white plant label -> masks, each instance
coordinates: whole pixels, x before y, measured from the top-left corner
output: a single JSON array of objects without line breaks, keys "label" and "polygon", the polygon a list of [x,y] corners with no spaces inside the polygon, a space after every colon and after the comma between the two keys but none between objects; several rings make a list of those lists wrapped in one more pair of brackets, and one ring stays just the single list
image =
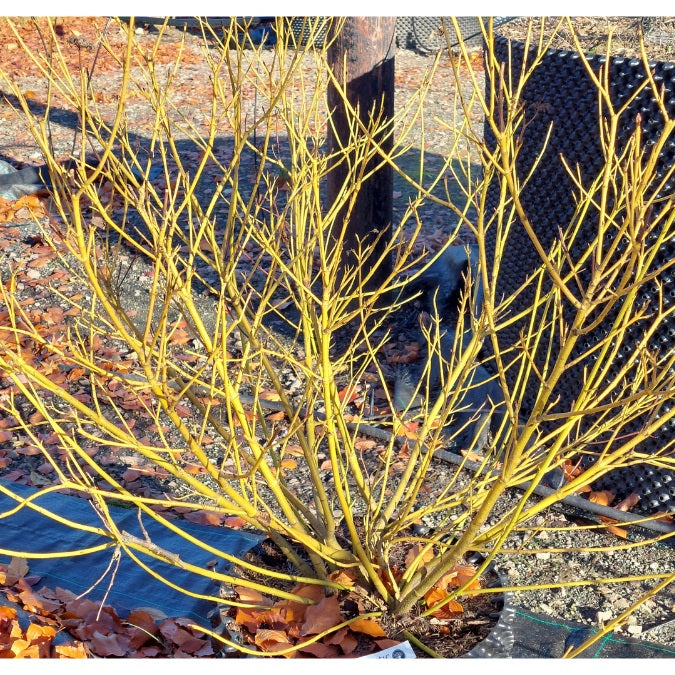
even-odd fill
[{"label": "white plant label", "polygon": [[395,645],[377,653],[370,654],[360,658],[376,658],[380,659],[399,658],[417,658],[409,642],[405,641],[397,645]]}]

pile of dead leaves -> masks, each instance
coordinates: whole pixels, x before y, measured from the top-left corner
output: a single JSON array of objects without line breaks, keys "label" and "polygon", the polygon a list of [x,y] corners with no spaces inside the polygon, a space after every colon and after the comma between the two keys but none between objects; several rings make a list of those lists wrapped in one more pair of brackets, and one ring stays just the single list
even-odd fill
[{"label": "pile of dead leaves", "polygon": [[[260,593],[245,587],[235,587],[237,600],[252,606],[233,609],[234,619],[242,634],[244,642],[264,653],[279,653],[285,657],[312,656],[323,658],[362,655],[397,644],[401,641],[389,639],[380,624],[373,618],[359,618],[362,599],[353,593],[340,600],[338,594],[326,596],[321,586],[311,585],[299,585],[291,590],[295,595],[312,600],[314,604],[304,604],[298,601],[284,600],[274,602]],[[344,625],[348,620],[343,615],[343,611],[354,619],[348,625]]]},{"label": "pile of dead leaves", "polygon": [[54,627],[30,622],[24,632],[21,626],[16,611],[13,607],[0,606],[0,658],[86,658],[89,654],[82,643],[71,645],[54,645],[53,641],[57,632]]},{"label": "pile of dead leaves", "polygon": [[[475,565],[465,564],[457,564],[451,570],[441,577],[431,589],[424,596],[427,607],[431,609],[438,607],[431,615],[437,619],[450,619],[455,618],[464,612],[463,606],[456,600],[447,600],[450,589],[455,589],[468,584],[465,590],[467,594],[481,587],[480,579],[473,579],[477,571]],[[434,560],[434,551],[430,548],[424,550],[420,544],[414,544],[408,552],[405,561],[406,567],[411,565],[415,559],[420,558],[423,565]],[[403,573],[394,567],[393,572],[395,578],[401,578]]]},{"label": "pile of dead leaves", "polygon": [[[21,627],[17,610],[12,607],[0,606],[0,658],[85,658],[93,656],[104,657],[167,657],[176,658],[213,656],[215,652],[211,639],[194,627],[194,621],[185,617],[171,618],[163,616],[155,609],[138,609],[121,618],[113,608],[79,597],[64,589],[36,588],[40,580],[39,576],[30,574],[25,559],[13,558],[9,565],[0,564],[0,595],[24,609],[33,618],[25,629]],[[54,644],[55,636],[64,630],[75,639],[69,643]]]},{"label": "pile of dead leaves", "polygon": [[[406,639],[402,632],[402,625],[396,626],[386,617],[379,619],[370,615],[364,601],[365,593],[357,588],[356,573],[351,570],[340,570],[331,575],[332,580],[352,590],[327,595],[321,586],[305,584],[296,585],[291,592],[296,595],[311,600],[313,604],[284,599],[275,602],[258,591],[242,586],[233,588],[233,599],[247,606],[230,608],[221,628],[221,634],[233,642],[264,653],[287,657],[306,657],[333,658],[362,656],[394,646]],[[438,607],[428,620],[438,628],[461,617],[464,612],[463,606],[455,600],[448,600],[450,590],[468,583],[467,594],[482,586],[478,579],[471,581],[477,570],[473,565],[457,565],[439,581],[425,596],[426,608]],[[406,566],[412,563],[422,549],[416,544],[408,552],[405,561]],[[401,579],[404,571],[394,567],[390,571],[396,581]],[[428,562],[434,555],[430,548],[422,557],[422,562]],[[390,580],[383,573],[383,580],[391,587]],[[237,628],[234,632],[231,623],[232,618]]]},{"label": "pile of dead leaves", "polygon": [[[63,54],[72,74],[77,75],[81,66],[90,69],[96,58],[96,70],[103,72],[118,71],[120,67],[118,59],[124,55],[125,34],[118,25],[104,17],[63,17],[55,19],[44,17],[31,18],[18,17],[10,20],[14,23],[17,34],[11,28],[7,18],[0,18],[0,37],[4,48],[3,67],[14,78],[40,74],[39,66],[26,56],[24,46],[34,54],[47,58],[45,45],[49,46],[51,36],[48,24],[52,23],[59,52]],[[164,64],[176,61],[176,42],[181,32],[175,28],[171,35],[176,35],[172,41],[164,41],[152,54],[153,61]],[[197,63],[201,54],[196,50],[188,50],[181,55],[182,63]],[[107,49],[100,49],[101,36],[104,31]],[[135,58],[142,59],[144,55],[140,51],[134,54]]]},{"label": "pile of dead leaves", "polygon": [[[184,617],[167,618],[154,608],[138,608],[122,618],[113,608],[79,596],[61,588],[38,587],[40,576],[30,573],[25,559],[14,557],[8,565],[0,564],[0,594],[30,615],[31,619],[26,627],[22,627],[19,614],[14,607],[0,605],[0,658],[175,657],[215,657],[225,645],[196,626],[193,620]],[[329,595],[318,585],[301,584],[292,589],[292,593],[309,600],[311,604],[285,599],[275,602],[257,591],[241,586],[233,589],[236,599],[243,607],[222,607],[230,618],[215,629],[216,633],[252,651],[275,656],[332,658],[361,656],[388,648],[400,643],[403,639],[392,639],[390,635],[402,632],[393,626],[384,627],[364,606],[364,594],[356,588],[356,575],[349,569],[332,574],[333,581],[353,589]],[[460,565],[443,577],[425,597],[427,606],[432,608],[447,599],[448,590],[469,581],[476,571],[472,565]],[[452,599],[433,613],[431,621],[438,626],[458,618],[464,611],[461,604]],[[412,560],[419,551],[412,548],[406,560]],[[474,580],[467,590],[480,587],[480,583]],[[53,640],[63,631],[67,631],[56,645]],[[73,641],[63,640],[65,634]]]},{"label": "pile of dead leaves", "polygon": [[36,195],[32,195],[24,196],[16,200],[10,200],[0,197],[0,223],[11,222],[17,220],[28,220],[44,218],[47,215],[46,208],[43,201]]}]

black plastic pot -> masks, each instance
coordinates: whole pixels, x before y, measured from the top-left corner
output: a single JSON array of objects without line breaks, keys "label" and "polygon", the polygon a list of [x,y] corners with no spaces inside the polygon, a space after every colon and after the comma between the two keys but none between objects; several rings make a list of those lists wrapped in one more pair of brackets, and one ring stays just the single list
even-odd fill
[{"label": "black plastic pot", "polygon": [[[573,185],[561,161],[560,155],[573,167],[579,167],[583,181],[587,184],[598,175],[603,164],[597,90],[577,53],[550,49],[523,89],[525,118],[522,130],[522,149],[516,163],[520,178],[528,174],[543,147],[546,135],[552,125],[550,140],[534,176],[521,192],[522,204],[544,248],[548,249],[562,228],[569,224],[574,212]],[[636,491],[642,497],[638,508],[647,512],[666,510],[675,503],[675,472],[641,465],[617,471],[597,485],[601,488],[610,487],[620,498]],[[509,235],[496,290],[496,297],[513,293],[542,262],[523,227],[515,226]],[[648,86],[635,99],[624,116],[618,143],[624,145],[639,121],[646,147],[653,145],[663,128],[663,120],[651,90]],[[642,61],[616,56],[608,63],[611,95],[615,107],[627,101],[646,76]],[[496,35],[495,40],[496,58],[504,64],[507,81],[510,73],[517,81],[525,55],[523,43]],[[664,87],[669,115],[675,116],[675,63],[655,62],[649,64],[658,85]],[[578,391],[583,367],[593,363],[591,358],[565,374],[555,394],[560,396],[559,411],[568,410]],[[661,325],[649,346],[663,351],[675,348],[675,317],[671,317]],[[675,420],[669,420],[658,433],[641,443],[639,450],[652,454],[675,435]],[[581,253],[597,231],[597,217],[589,216],[570,251],[573,260]],[[645,324],[636,324],[631,329],[629,342],[615,361],[610,377],[633,356],[634,346],[643,335]],[[675,137],[671,137],[659,158],[657,170],[660,177],[671,167],[675,158]],[[664,309],[675,303],[675,271],[662,275]],[[675,257],[675,238],[662,245],[653,267],[659,266]],[[503,331],[499,339],[503,348],[516,343],[522,323]],[[580,342],[575,356],[582,354],[602,337],[603,325]],[[512,316],[531,305],[534,289],[522,294],[510,309]],[[657,295],[656,282],[641,289],[637,303],[655,303]],[[488,210],[493,212],[500,198],[496,183],[490,187]],[[598,72],[607,59],[603,56],[587,55],[593,71]],[[525,411],[531,410],[537,383],[533,382],[524,404]],[[494,257],[495,235],[493,227],[487,238],[488,253]],[[486,123],[485,138],[488,147],[495,148],[494,137]],[[675,188],[671,180],[658,196],[671,195]],[[655,414],[662,415],[674,405],[666,400]],[[623,433],[637,432],[641,426],[639,419]],[[486,92],[491,86],[486,77]]]},{"label": "black plastic pot", "polygon": [[[442,28],[443,18],[450,33],[451,47],[456,40],[449,17],[425,17],[399,16],[396,22],[396,43],[398,47],[403,48],[417,49],[424,52],[435,52],[437,49],[447,47],[447,43],[443,34]],[[458,17],[459,26],[467,48],[480,48],[482,44],[482,35],[477,17]],[[309,23],[310,19],[315,21],[315,17],[295,17],[291,23],[291,30],[298,44],[304,46],[310,37]],[[324,29],[316,34],[314,44],[318,47],[323,46],[328,31]]]},{"label": "black plastic pot", "polygon": [[[514,624],[516,609],[513,603],[513,593],[503,592],[499,620],[487,637],[475,646],[461,658],[510,658],[515,643]],[[496,571],[492,564],[488,569],[495,572],[499,579],[500,587],[508,587],[508,580]]]}]

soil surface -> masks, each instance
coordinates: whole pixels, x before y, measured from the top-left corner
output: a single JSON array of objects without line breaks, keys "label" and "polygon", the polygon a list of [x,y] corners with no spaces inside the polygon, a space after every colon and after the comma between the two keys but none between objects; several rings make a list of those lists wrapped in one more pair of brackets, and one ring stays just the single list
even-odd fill
[{"label": "soil surface", "polygon": [[[657,541],[635,549],[633,543],[646,536],[633,531],[625,541],[600,529],[587,529],[589,516],[563,506],[552,508],[511,537],[506,546],[512,551],[498,556],[497,567],[506,582],[515,586],[599,578],[617,578],[672,573],[675,568],[675,550]],[[4,253],[0,266],[3,284],[10,269],[17,273],[16,297],[25,302],[44,322],[48,336],[61,330],[70,306],[58,297],[84,295],[88,292],[77,279],[69,276],[25,211],[17,210],[13,219],[1,226],[0,245]],[[618,615],[656,583],[653,579],[579,586],[548,590],[534,590],[516,593],[516,604],[564,620],[580,621],[596,628],[602,620]],[[402,169],[419,173],[420,150],[425,149],[425,170],[441,165],[445,153],[450,151],[451,135],[439,120],[452,119],[454,92],[449,64],[442,62],[433,80],[425,109],[425,129],[416,124],[410,136],[412,147],[401,159]],[[160,472],[142,464],[132,452],[113,455],[92,447],[92,452],[117,480],[147,496],[180,493],[180,487]],[[675,595],[670,588],[643,604],[621,633],[675,646]],[[49,484],[56,479],[49,464],[24,434],[15,434],[10,447],[0,449],[0,476],[38,486]],[[20,115],[9,106],[0,102],[0,157],[17,163],[39,164],[41,156]],[[198,95],[209,87],[199,56],[199,38],[191,34],[186,42],[188,66],[179,73],[175,88],[193,108],[196,125],[205,119],[208,98]],[[122,251],[121,262],[127,266],[125,284],[129,306],[142,318],[147,311],[147,298],[151,280],[149,264],[144,259]],[[396,54],[396,107],[407,101],[431,63],[432,57],[401,49]],[[424,242],[432,250],[441,246],[455,227],[454,219],[442,208],[430,202],[421,212],[426,232]],[[102,55],[93,78],[101,107],[114,110],[114,98],[120,75]],[[46,88],[34,69],[17,58],[11,74],[21,82],[23,92],[30,91],[37,108]],[[57,153],[68,154],[73,142],[73,120],[65,113],[55,115],[53,131]],[[426,498],[432,502],[456,470],[439,459],[430,470]],[[432,640],[434,649],[442,651],[451,643],[470,648],[471,636],[484,637],[486,624],[478,631],[468,622],[462,632]],[[128,406],[126,417],[142,427],[143,421],[127,391],[111,388],[110,399]],[[130,121],[141,137],[152,119],[141,101],[130,109]],[[93,24],[102,27],[106,20],[76,19],[63,30],[76,30],[82,39],[91,38]],[[401,216],[413,188],[397,177],[395,187],[395,212]],[[521,495],[515,490],[506,494],[490,520],[491,524],[516,505]],[[166,50],[157,53],[157,62],[169,62],[181,31],[169,29]],[[108,344],[100,356],[133,366],[131,356]],[[289,476],[289,484],[303,497],[306,491],[306,475],[300,467]],[[376,466],[379,459],[377,444],[364,443],[362,460]],[[403,329],[394,339],[394,349],[404,351],[412,336]],[[206,291],[199,299],[206,316],[212,314],[213,300]],[[86,396],[86,383],[73,375],[73,385]],[[138,36],[150,44],[155,40],[151,32]],[[1,28],[0,36],[9,45],[13,38]],[[156,438],[152,429],[140,429],[149,439]],[[581,547],[599,547],[597,552],[578,552]],[[282,373],[292,390],[292,373]],[[483,122],[478,116],[472,123],[480,131]],[[255,103],[252,97],[246,101],[253,115]],[[58,233],[59,222],[52,216],[53,231]],[[401,455],[399,471],[407,459]],[[218,448],[208,448],[216,458]],[[187,405],[185,415],[194,414]]]},{"label": "soil surface", "polygon": [[[640,56],[640,31],[642,33],[649,61],[674,61],[675,18],[671,17],[572,17],[573,27],[585,54],[597,53],[606,54],[608,40],[611,34],[611,55],[635,58]],[[525,40],[531,20],[522,16],[501,26],[495,31],[506,37],[518,40]],[[569,26],[564,21],[556,31],[551,47],[557,49],[575,51],[575,45]],[[532,36],[538,36],[542,19],[544,20],[544,34],[548,39],[558,24],[560,18],[534,17]]]}]

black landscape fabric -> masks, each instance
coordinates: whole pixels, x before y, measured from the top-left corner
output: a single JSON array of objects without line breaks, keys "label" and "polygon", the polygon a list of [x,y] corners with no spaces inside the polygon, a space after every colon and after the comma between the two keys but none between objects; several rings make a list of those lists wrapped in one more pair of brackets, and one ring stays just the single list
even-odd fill
[{"label": "black landscape fabric", "polygon": [[[142,607],[154,607],[169,617],[183,616],[204,619],[215,603],[186,595],[153,577],[122,551],[118,569],[111,560],[116,549],[112,547],[95,553],[51,559],[27,558],[30,573],[42,576],[39,585],[54,589],[60,587],[80,595],[92,587],[85,597],[94,601],[104,599],[115,569],[113,582],[105,603],[117,609],[133,610]],[[26,505],[17,509],[17,501],[7,493],[12,492],[24,500],[38,493],[36,489],[20,484],[0,480],[0,548],[28,553],[70,551],[99,545],[111,541],[95,533],[74,529],[34,510]],[[148,517],[143,515],[142,523],[152,542],[163,549],[179,556],[181,561],[206,569],[209,561],[218,560],[216,571],[227,572],[228,563],[213,553],[202,549]],[[261,535],[173,520],[172,524],[197,539],[226,554],[240,557],[263,539]],[[88,500],[52,492],[38,497],[33,503],[53,513],[90,527],[103,528],[102,521]],[[143,554],[137,554],[144,564],[176,585],[197,594],[218,596],[218,586],[210,579]],[[110,506],[109,510],[119,530],[140,538],[145,538],[139,523],[137,509]],[[0,562],[7,563],[10,558],[0,555]]]},{"label": "black landscape fabric", "polygon": [[[514,638],[514,644],[509,657],[514,658],[560,658],[569,647],[576,648],[580,646],[597,632],[580,623],[568,622],[515,607],[515,611],[510,623]],[[662,644],[624,637],[619,638],[610,633],[586,649],[578,658],[675,658],[675,646],[668,648]]]}]

